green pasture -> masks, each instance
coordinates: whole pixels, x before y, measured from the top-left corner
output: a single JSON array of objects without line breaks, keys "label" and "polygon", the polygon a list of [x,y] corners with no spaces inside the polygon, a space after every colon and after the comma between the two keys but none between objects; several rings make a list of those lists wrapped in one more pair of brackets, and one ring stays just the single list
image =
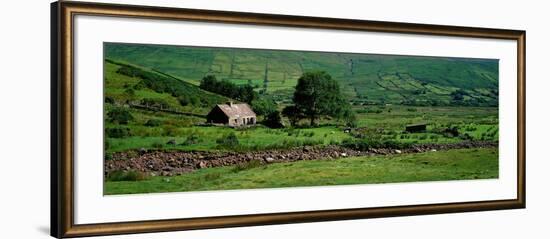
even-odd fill
[{"label": "green pasture", "polygon": [[455,180],[491,179],[498,178],[498,150],[494,148],[484,148],[482,149],[462,149],[414,154],[349,158],[334,160],[325,160],[303,161],[265,165],[254,165],[242,167],[233,166],[202,169],[179,176],[167,177],[155,176],[142,181],[105,181],[105,195],[123,194],[219,190],[231,190],[246,189],[292,187],[362,184],[416,182],[424,181]]},{"label": "green pasture", "polygon": [[[228,149],[219,146],[216,142],[217,139],[222,138],[230,133],[235,133],[239,142],[239,146],[228,150],[255,150],[285,148],[294,146],[338,144],[344,139],[352,137],[345,133],[339,128],[332,126],[308,129],[270,129],[262,126],[245,129],[235,129],[226,127],[206,126],[192,126],[190,127],[183,127],[175,129],[173,136],[162,136],[163,132],[159,132],[159,136],[135,136],[120,138],[108,138],[108,152],[116,152],[143,148],[148,149],[157,149],[194,151],[223,151]],[[198,142],[188,145],[184,143],[192,135],[198,138]],[[177,145],[170,145],[166,143],[171,140],[175,140]]]}]

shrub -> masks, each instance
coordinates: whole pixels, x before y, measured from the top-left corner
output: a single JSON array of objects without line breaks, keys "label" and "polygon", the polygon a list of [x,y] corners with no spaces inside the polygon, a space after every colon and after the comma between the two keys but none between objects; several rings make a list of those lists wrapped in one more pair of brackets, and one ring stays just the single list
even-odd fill
[{"label": "shrub", "polygon": [[218,145],[219,146],[223,148],[230,148],[235,147],[239,145],[239,141],[237,137],[234,132],[232,132],[222,137],[217,139],[216,142]]},{"label": "shrub", "polygon": [[470,131],[468,132],[474,131],[478,130],[476,129],[478,128],[473,125],[468,125],[467,127],[466,125],[465,131]]},{"label": "shrub", "polygon": [[199,143],[203,141],[197,134],[192,133],[192,134],[187,137],[185,141],[180,144],[182,145],[191,145]]},{"label": "shrub", "polygon": [[127,109],[118,107],[110,110],[107,114],[107,115],[109,122],[121,124],[128,124],[129,121],[134,119],[133,117]]},{"label": "shrub", "polygon": [[192,105],[196,105],[200,103],[200,99],[196,97],[185,95],[183,95],[178,97],[178,102],[183,106]]},{"label": "shrub", "polygon": [[461,101],[463,100],[465,95],[468,95],[468,93],[462,89],[457,89],[459,90],[456,90],[450,94],[451,97],[453,101]]},{"label": "shrub", "polygon": [[466,140],[473,140],[473,137],[467,133],[466,133],[462,135],[460,135],[460,137],[461,139]]},{"label": "shrub", "polygon": [[112,138],[122,138],[131,136],[131,133],[129,128],[125,127],[117,127],[113,128],[106,128],[105,131],[107,137]]},{"label": "shrub", "polygon": [[147,174],[145,173],[133,170],[127,171],[117,170],[111,172],[107,174],[106,180],[109,181],[138,181],[145,180],[149,178]]},{"label": "shrub", "polygon": [[155,127],[160,126],[162,122],[160,120],[154,119],[150,119],[143,125],[150,127]]}]

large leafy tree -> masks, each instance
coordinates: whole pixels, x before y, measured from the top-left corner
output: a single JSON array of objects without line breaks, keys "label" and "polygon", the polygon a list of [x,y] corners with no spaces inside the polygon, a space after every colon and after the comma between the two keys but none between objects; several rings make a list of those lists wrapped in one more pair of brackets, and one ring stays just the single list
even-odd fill
[{"label": "large leafy tree", "polygon": [[305,72],[298,80],[293,97],[294,107],[292,110],[298,116],[302,116],[310,120],[310,125],[316,125],[316,120],[323,116],[328,116],[340,118],[350,117],[349,104],[342,95],[340,89],[338,82],[332,78],[329,74],[323,71],[318,71],[314,72]]}]

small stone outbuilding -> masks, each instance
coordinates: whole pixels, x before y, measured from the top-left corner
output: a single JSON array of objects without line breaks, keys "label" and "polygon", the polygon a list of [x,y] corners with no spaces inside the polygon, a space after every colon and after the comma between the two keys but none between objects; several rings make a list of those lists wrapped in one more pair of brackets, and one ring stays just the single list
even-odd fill
[{"label": "small stone outbuilding", "polygon": [[425,132],[427,128],[427,124],[425,123],[419,123],[415,124],[412,124],[408,125],[405,127],[405,131],[410,133]]},{"label": "small stone outbuilding", "polygon": [[229,102],[225,104],[218,104],[208,113],[207,118],[207,123],[225,125],[233,127],[247,126],[256,124],[256,114],[248,104],[242,103],[236,104],[232,102]]}]

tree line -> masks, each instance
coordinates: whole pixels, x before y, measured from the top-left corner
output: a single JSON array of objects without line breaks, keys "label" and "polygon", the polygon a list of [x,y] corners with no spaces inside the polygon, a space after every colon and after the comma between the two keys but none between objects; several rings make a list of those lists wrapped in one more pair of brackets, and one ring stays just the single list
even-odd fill
[{"label": "tree line", "polygon": [[217,80],[214,75],[206,75],[201,81],[199,87],[204,90],[219,94],[240,101],[250,103],[254,100],[258,98],[258,93],[254,91],[254,88],[250,85],[237,85],[233,83],[226,80]]}]

